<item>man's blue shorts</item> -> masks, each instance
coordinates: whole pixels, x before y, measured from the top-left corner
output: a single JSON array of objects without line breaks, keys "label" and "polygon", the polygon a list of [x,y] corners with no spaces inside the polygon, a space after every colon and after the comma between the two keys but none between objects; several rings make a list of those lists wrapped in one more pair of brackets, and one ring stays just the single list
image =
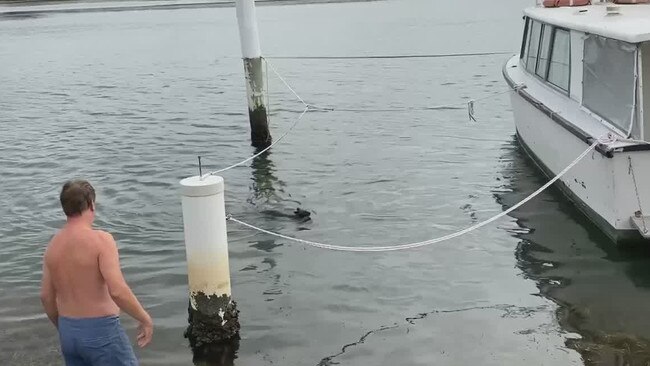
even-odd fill
[{"label": "man's blue shorts", "polygon": [[129,340],[121,324],[118,315],[94,318],[77,318],[59,317],[58,328],[62,352],[67,366],[137,366],[138,363]]}]

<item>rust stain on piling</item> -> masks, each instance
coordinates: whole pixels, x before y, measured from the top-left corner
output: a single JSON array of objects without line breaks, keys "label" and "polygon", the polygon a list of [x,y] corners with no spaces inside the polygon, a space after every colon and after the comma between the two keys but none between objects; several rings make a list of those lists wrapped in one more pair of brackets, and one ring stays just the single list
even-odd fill
[{"label": "rust stain on piling", "polygon": [[200,256],[195,254],[188,261],[188,272],[190,292],[190,300],[188,308],[188,319],[189,325],[185,332],[185,337],[188,338],[193,349],[228,341],[239,338],[239,331],[240,327],[236,303],[231,298],[231,289],[228,258],[227,254],[218,256],[215,260],[215,255],[206,254]]},{"label": "rust stain on piling", "polygon": [[212,259],[216,256],[205,253],[204,256],[194,255],[188,259],[188,274],[189,288],[193,298],[195,294],[201,293],[205,294],[218,295],[226,294],[227,296],[231,296],[231,287],[230,280],[229,263],[227,255],[221,255],[216,259]]}]

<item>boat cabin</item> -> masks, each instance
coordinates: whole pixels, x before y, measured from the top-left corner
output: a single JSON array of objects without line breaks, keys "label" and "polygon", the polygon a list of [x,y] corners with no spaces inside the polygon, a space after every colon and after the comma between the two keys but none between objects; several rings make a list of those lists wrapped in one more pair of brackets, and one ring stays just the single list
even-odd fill
[{"label": "boat cabin", "polygon": [[545,7],[530,8],[525,11],[525,26],[518,67],[549,89],[566,96],[578,104],[582,110],[601,122],[603,126],[623,137],[650,142],[650,4],[625,5],[621,4],[600,4],[587,6]]}]

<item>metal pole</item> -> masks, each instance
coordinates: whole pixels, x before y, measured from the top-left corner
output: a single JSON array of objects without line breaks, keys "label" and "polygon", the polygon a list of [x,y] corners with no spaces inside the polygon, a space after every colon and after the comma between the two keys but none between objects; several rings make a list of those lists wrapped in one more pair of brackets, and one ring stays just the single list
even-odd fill
[{"label": "metal pole", "polygon": [[249,118],[251,129],[251,137],[252,145],[258,148],[263,148],[268,146],[272,143],[272,138],[269,132],[266,99],[266,89],[262,56],[261,53],[254,0],[236,0],[236,10],[239,28],[239,32],[246,82]]}]

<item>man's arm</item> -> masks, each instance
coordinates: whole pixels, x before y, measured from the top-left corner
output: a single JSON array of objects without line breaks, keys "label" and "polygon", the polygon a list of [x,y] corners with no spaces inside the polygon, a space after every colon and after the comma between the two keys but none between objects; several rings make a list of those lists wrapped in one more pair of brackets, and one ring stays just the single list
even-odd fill
[{"label": "man's arm", "polygon": [[56,300],[56,292],[53,284],[51,278],[47,264],[44,259],[43,269],[43,273],[41,285],[41,301],[45,311],[48,317],[55,327],[58,327],[58,312]]},{"label": "man's arm", "polygon": [[101,247],[99,257],[99,265],[100,271],[107,285],[111,297],[118,306],[122,310],[140,322],[138,340],[139,347],[143,347],[150,342],[153,331],[153,326],[151,318],[141,305],[126,282],[124,278],[120,267],[118,249],[114,239],[110,234],[103,232],[99,232],[105,240]]}]

